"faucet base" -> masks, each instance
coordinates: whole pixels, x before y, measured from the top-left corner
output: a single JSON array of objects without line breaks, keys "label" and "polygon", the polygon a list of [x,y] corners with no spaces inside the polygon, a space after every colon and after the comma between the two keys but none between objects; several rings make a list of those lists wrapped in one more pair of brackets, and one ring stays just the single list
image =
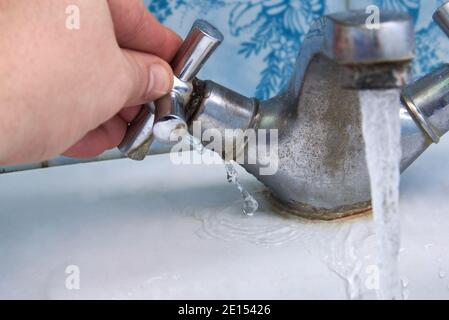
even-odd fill
[{"label": "faucet base", "polygon": [[267,198],[275,211],[300,217],[308,220],[321,221],[333,221],[342,219],[355,218],[362,216],[369,215],[372,213],[371,201],[362,202],[352,205],[344,206],[332,209],[320,208],[316,208],[308,204],[302,203],[296,203],[295,205],[285,204],[278,200],[271,192],[267,192]]}]

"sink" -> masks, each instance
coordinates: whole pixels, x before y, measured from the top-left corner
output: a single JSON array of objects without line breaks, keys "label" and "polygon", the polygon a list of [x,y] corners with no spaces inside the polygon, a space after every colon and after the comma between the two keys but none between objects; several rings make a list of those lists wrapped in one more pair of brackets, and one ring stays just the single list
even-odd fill
[{"label": "sink", "polygon": [[[361,284],[364,298],[375,298],[375,243],[370,216],[329,223],[305,221],[287,214],[274,205],[259,182],[240,168],[241,181],[261,202],[261,211],[250,218],[240,213],[241,196],[234,186],[226,182],[224,165],[173,165],[167,155],[148,157],[144,162],[118,160],[0,175],[0,298],[53,299],[344,299],[357,296],[357,283]],[[443,139],[439,145],[433,146],[402,175],[401,190],[402,247],[400,257],[401,278],[404,289],[404,299],[449,299],[449,203],[446,199],[449,188],[449,139]],[[80,289],[66,287],[66,281],[70,275],[70,266],[75,266],[79,271]]]}]

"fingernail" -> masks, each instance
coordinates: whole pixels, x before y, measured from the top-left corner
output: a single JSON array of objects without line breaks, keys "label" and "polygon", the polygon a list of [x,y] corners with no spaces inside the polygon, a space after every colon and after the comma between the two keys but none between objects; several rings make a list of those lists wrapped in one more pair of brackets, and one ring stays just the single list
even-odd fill
[{"label": "fingernail", "polygon": [[166,94],[171,90],[170,86],[171,86],[170,74],[167,72],[166,68],[159,64],[155,64],[150,67],[149,78],[150,76],[149,83],[147,94],[150,98],[156,96],[156,98],[160,97]]}]

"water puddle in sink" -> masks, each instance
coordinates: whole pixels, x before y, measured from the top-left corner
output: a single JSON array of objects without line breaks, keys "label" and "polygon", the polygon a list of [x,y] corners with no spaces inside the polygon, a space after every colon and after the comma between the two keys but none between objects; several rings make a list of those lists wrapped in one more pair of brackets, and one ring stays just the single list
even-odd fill
[{"label": "water puddle in sink", "polygon": [[375,259],[375,241],[372,220],[368,217],[358,217],[357,219],[331,222],[318,222],[306,220],[275,209],[264,191],[253,194],[260,205],[256,216],[242,215],[240,201],[213,208],[205,208],[194,213],[195,217],[201,222],[201,227],[197,230],[197,234],[201,239],[244,242],[267,247],[277,247],[288,245],[293,250],[306,250],[311,256],[316,258],[323,263],[345,283],[347,298],[352,299],[375,299],[378,286],[378,270]]},{"label": "water puddle in sink", "polygon": [[257,201],[261,206],[256,216],[242,215],[240,202],[236,202],[223,207],[205,210],[196,213],[196,218],[202,222],[202,227],[197,233],[200,237],[209,239],[213,238],[228,241],[243,241],[266,246],[278,246],[298,239],[299,234],[296,221],[289,221],[274,214],[270,210],[266,210],[266,201],[263,194],[257,194]]},{"label": "water puddle in sink", "polygon": [[363,90],[359,96],[361,101],[363,134],[365,141],[367,162],[370,178],[373,213],[378,249],[378,262],[380,273],[380,287],[378,293],[380,299],[399,299],[403,297],[401,287],[398,264],[398,260],[400,245],[399,189],[401,149],[400,142],[400,127],[399,108],[400,104],[397,90],[384,91],[380,96],[377,91]]},{"label": "water puddle in sink", "polygon": [[[240,181],[236,167],[237,164],[233,161],[224,161],[225,168],[227,181],[235,185],[241,194],[243,199],[243,206],[242,211],[245,215],[252,216],[257,210],[259,205],[255,198],[248,192]],[[209,150],[204,147],[200,140],[190,135],[187,136],[187,137],[190,144],[194,150],[202,155]]]}]

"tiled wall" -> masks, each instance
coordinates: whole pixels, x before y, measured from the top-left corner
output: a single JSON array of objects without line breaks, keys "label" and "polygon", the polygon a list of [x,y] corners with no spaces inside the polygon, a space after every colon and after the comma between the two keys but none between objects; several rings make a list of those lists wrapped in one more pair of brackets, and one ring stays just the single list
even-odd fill
[{"label": "tiled wall", "polygon": [[415,76],[420,76],[445,61],[449,48],[449,40],[432,21],[432,12],[445,1],[442,0],[146,0],[149,9],[165,24],[171,27],[184,37],[194,20],[200,18],[208,20],[221,30],[225,36],[225,41],[208,63],[200,75],[201,78],[213,80],[246,95],[266,98],[275,95],[285,84],[289,80],[293,64],[300,48],[301,40],[314,19],[325,14],[344,10],[365,8],[370,4],[374,4],[383,9],[406,11],[412,16],[415,24],[417,45],[417,57],[415,63]]}]

